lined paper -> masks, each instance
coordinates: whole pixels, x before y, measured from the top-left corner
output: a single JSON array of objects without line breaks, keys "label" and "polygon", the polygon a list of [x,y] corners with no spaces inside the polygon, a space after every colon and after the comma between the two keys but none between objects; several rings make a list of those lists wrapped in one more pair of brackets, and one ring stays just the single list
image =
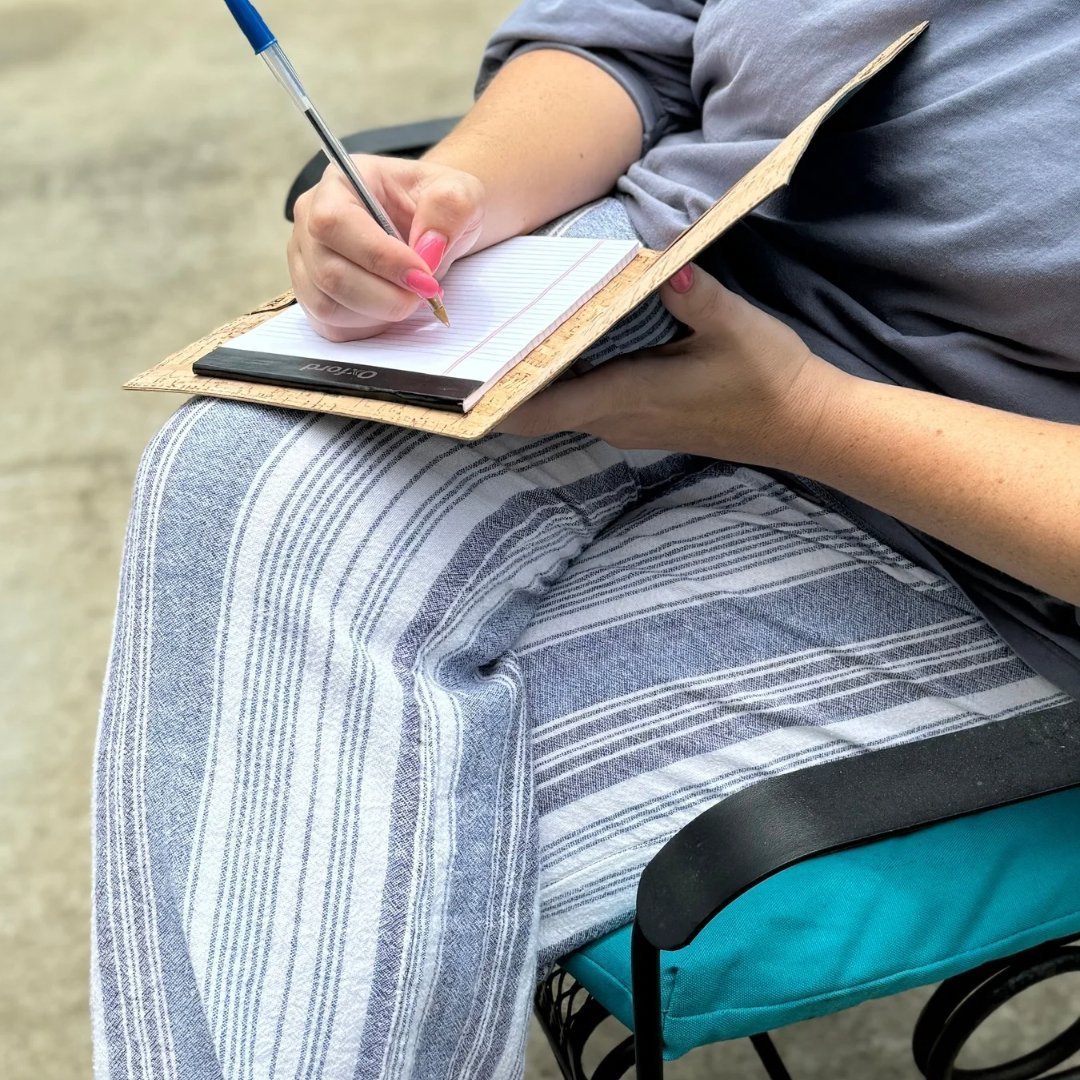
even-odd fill
[{"label": "lined paper", "polygon": [[424,303],[412,317],[372,338],[356,342],[332,343],[317,335],[297,305],[228,343],[228,348],[347,364],[384,368],[477,381],[486,389],[579,308],[631,261],[640,247],[637,241],[535,236],[515,237],[453,264],[444,280],[444,302],[452,325],[443,327]]}]

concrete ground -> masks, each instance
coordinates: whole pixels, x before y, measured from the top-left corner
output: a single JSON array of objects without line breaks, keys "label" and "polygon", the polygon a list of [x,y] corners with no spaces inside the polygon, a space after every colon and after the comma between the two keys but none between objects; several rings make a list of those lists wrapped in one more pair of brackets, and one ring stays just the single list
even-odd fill
[{"label": "concrete ground", "polygon": [[[140,449],[178,400],[120,392],[124,378],[287,285],[281,200],[296,169],[311,151],[307,130],[242,42],[220,2],[148,4],[140,0],[0,0],[0,96],[4,118],[0,160],[0,278],[7,294],[0,340],[3,388],[0,452],[0,657],[0,1075],[7,1080],[57,1080],[87,1075],[88,794],[92,744],[129,488]],[[312,5],[263,0],[261,5],[331,120],[343,128],[380,125],[461,111],[467,105],[479,48],[510,0],[373,0]],[[923,993],[914,993],[780,1033],[802,1078],[912,1078],[906,1042]],[[1022,1023],[1050,1030],[1077,989],[1074,984],[1003,1015],[982,1050],[990,1059],[1020,1046]],[[670,1070],[676,1078],[757,1075],[741,1045],[695,1054]],[[555,1077],[543,1044],[533,1039],[531,1077]]]}]

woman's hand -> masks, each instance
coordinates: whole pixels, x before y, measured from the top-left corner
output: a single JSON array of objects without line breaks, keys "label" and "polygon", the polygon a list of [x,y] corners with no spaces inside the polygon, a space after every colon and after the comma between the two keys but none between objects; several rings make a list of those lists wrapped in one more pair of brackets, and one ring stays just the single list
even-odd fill
[{"label": "woman's hand", "polygon": [[831,396],[839,393],[850,378],[812,353],[792,330],[727,290],[700,269],[687,266],[670,280],[660,296],[673,315],[692,329],[691,337],[611,362],[579,378],[558,383],[522,405],[504,421],[499,430],[519,435],[537,435],[566,430],[586,432],[620,448],[666,449],[778,468],[794,468]]},{"label": "woman's hand", "polygon": [[470,251],[479,239],[484,218],[485,192],[482,182],[467,172],[436,163],[359,155],[354,158],[372,194],[377,198],[409,245],[387,235],[369,215],[337,168],[329,166],[319,184],[296,202],[294,227],[288,250],[290,273],[297,298],[317,332],[335,342],[369,337],[412,314],[423,301],[442,292],[436,279],[458,258]]},{"label": "woman's hand", "polygon": [[499,430],[526,436],[566,430],[588,432],[618,447],[666,449],[795,472],[846,493],[1065,602],[1080,606],[1080,425],[1050,422],[905,387],[849,376],[811,353],[790,329],[729,292],[699,270],[667,284],[662,297],[671,311],[695,331],[683,341],[606,364],[578,379],[556,384],[524,404],[504,421]]}]

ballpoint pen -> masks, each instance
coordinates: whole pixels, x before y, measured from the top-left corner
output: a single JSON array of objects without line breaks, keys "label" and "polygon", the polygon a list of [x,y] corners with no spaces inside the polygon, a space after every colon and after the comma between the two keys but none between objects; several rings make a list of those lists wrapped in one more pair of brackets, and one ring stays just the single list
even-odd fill
[{"label": "ballpoint pen", "polygon": [[[383,208],[369,190],[350,156],[340,141],[329,129],[308,96],[295,70],[262,17],[249,0],[225,0],[228,8],[255,51],[267,65],[315,130],[329,159],[337,165],[366,209],[386,233],[404,242],[403,238]],[[439,296],[426,300],[435,315],[444,325],[449,325],[447,314]]]}]

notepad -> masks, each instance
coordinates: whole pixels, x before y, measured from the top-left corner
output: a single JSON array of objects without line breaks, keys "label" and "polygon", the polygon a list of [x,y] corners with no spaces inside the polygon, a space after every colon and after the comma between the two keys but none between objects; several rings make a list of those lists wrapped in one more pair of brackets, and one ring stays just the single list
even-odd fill
[{"label": "notepad", "polygon": [[348,343],[331,343],[314,332],[300,307],[294,306],[200,359],[193,367],[198,374],[361,395],[464,412],[496,381],[577,310],[631,261],[640,246],[636,241],[538,236],[515,237],[453,264],[443,283],[451,326],[444,327],[423,304],[412,317],[372,338]]}]

